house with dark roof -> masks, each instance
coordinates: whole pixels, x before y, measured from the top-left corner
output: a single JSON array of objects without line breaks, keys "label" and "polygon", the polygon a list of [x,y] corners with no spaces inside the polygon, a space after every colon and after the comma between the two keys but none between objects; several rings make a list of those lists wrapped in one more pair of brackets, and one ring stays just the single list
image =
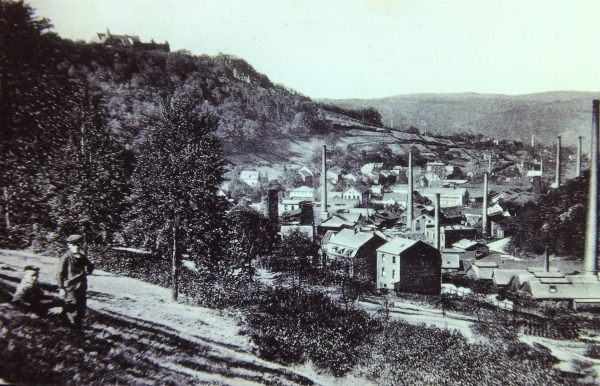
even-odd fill
[{"label": "house with dark roof", "polygon": [[111,47],[119,47],[140,49],[149,51],[152,50],[158,50],[166,52],[170,51],[169,43],[165,41],[163,44],[157,43],[152,39],[151,41],[147,43],[141,42],[139,36],[135,35],[117,35],[111,34],[107,27],[106,33],[97,33],[95,37],[92,39],[92,43],[99,43]]},{"label": "house with dark roof", "polygon": [[465,251],[471,251],[475,252],[475,258],[479,259],[489,254],[489,249],[486,244],[472,240],[466,239],[462,239],[452,244],[452,248],[461,249]]},{"label": "house with dark roof", "polygon": [[359,213],[355,213],[345,212],[340,213],[336,212],[331,214],[326,220],[321,222],[319,234],[323,234],[328,231],[338,232],[344,229],[359,229],[360,227],[359,220],[361,220],[363,216]]},{"label": "house with dark roof", "polygon": [[350,276],[359,275],[364,275],[373,278],[376,258],[376,250],[382,245],[386,243],[385,237],[377,232],[359,232],[355,230],[348,229],[344,229],[332,235],[331,235],[324,248],[327,263],[330,268],[335,271],[342,269],[349,269]]},{"label": "house with dark roof", "polygon": [[[461,225],[447,225],[441,227],[440,232],[440,247],[449,247],[455,243],[463,239],[475,239],[477,235],[477,230],[478,229]],[[433,240],[433,230],[429,230],[426,234],[427,237]]]},{"label": "house with dark roof", "polygon": [[402,292],[419,293],[430,293],[439,294],[441,287],[441,271],[442,261],[438,250],[421,241],[410,240],[405,238],[396,238],[377,248],[377,257],[376,280],[377,288],[387,288]]},{"label": "house with dark roof", "polygon": [[[475,252],[471,251],[466,251],[462,249],[454,248],[441,248],[441,254],[443,263],[443,268],[445,272],[450,271],[459,271],[464,272],[475,260]],[[444,261],[448,262],[444,264]]]}]

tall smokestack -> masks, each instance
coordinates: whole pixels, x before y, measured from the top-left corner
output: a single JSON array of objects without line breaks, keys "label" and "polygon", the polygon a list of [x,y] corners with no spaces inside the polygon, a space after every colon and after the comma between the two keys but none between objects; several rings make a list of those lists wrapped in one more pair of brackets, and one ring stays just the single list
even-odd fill
[{"label": "tall smokestack", "polygon": [[407,225],[411,230],[413,226],[413,188],[414,190],[413,183],[413,179],[412,156],[412,149],[409,150],[408,173],[408,185],[407,208]]},{"label": "tall smokestack", "polygon": [[434,247],[439,250],[441,246],[440,245],[440,194],[436,192],[435,197],[435,220],[434,243]]},{"label": "tall smokestack", "polygon": [[548,246],[545,247],[544,265],[544,272],[549,272],[549,264],[550,266],[549,259],[549,255]]},{"label": "tall smokestack", "polygon": [[591,140],[592,142],[591,160],[589,182],[588,206],[584,263],[584,271],[586,275],[597,276],[598,268],[597,253],[598,231],[598,156],[599,146],[598,141],[599,119],[599,100],[593,100],[593,110]]},{"label": "tall smokestack", "polygon": [[576,176],[576,177],[580,177],[581,175],[581,167],[582,147],[582,137],[580,136],[579,135],[578,140],[577,157]]},{"label": "tall smokestack", "polygon": [[533,148],[535,143],[534,140],[535,136],[536,135],[532,134],[531,139],[531,145]]},{"label": "tall smokestack", "polygon": [[560,171],[561,165],[561,139],[560,135],[557,139],[556,161],[556,180],[555,185],[557,189],[560,185],[561,181],[561,175]]},{"label": "tall smokestack", "polygon": [[487,222],[488,224],[488,174],[484,172],[484,177],[483,198],[482,221],[482,236],[484,236],[488,235],[487,226],[488,228]]},{"label": "tall smokestack", "polygon": [[489,154],[488,163],[488,172],[491,176],[492,168],[492,153]]},{"label": "tall smokestack", "polygon": [[327,199],[327,177],[326,172],[327,174],[326,163],[326,145],[323,145],[322,154],[322,208],[320,216],[322,220],[326,220],[328,218]]}]

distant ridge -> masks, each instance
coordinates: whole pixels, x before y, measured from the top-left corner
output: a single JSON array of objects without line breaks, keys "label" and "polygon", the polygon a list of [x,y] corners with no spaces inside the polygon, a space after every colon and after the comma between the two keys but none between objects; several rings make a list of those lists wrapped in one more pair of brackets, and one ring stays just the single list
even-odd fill
[{"label": "distant ridge", "polygon": [[552,143],[558,135],[563,137],[565,145],[574,145],[579,135],[586,137],[590,134],[592,100],[600,98],[600,92],[555,91],[540,93],[517,95],[466,93],[446,94],[407,94],[375,99],[350,99],[340,100],[324,99],[319,102],[330,103],[345,108],[355,109],[373,106],[379,111],[386,126],[390,126],[392,118],[395,128],[405,128],[413,126],[433,134],[448,134],[465,132],[503,139],[520,139],[525,142],[529,142],[533,133],[538,141]]}]

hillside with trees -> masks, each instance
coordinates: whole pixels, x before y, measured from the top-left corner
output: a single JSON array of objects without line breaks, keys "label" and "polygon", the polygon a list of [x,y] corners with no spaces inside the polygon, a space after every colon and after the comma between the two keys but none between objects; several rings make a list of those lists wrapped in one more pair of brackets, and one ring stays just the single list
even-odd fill
[{"label": "hillside with trees", "polygon": [[460,94],[426,94],[400,95],[377,99],[323,100],[323,102],[346,109],[358,109],[372,106],[380,112],[384,123],[389,127],[392,121],[395,128],[405,131],[415,126],[423,133],[450,135],[456,133],[480,134],[484,136],[508,140],[519,139],[524,142],[529,142],[532,134],[541,142],[552,143],[557,135],[563,136],[565,145],[574,145],[578,136],[589,136],[590,119],[592,106],[591,100],[600,98],[600,92],[576,92],[561,91],[516,96],[468,93]]}]

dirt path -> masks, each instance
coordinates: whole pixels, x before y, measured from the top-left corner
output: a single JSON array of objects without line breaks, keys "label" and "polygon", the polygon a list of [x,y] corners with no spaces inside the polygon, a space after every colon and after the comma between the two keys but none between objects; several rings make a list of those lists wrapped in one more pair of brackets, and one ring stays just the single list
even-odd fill
[{"label": "dirt path", "polygon": [[[416,325],[420,324],[453,330],[457,330],[471,341],[479,341],[474,336],[471,329],[471,323],[476,319],[453,312],[445,312],[445,315],[441,310],[432,307],[420,306],[400,300],[394,299],[393,306],[389,306],[390,317],[408,322]],[[360,301],[360,306],[365,310],[369,312],[374,313],[382,308],[379,304],[364,301]]]},{"label": "dirt path", "polygon": [[[170,290],[137,280],[96,270],[88,279],[88,315],[85,320],[83,334],[88,341],[83,350],[91,363],[100,358],[114,371],[119,372],[120,379],[136,384],[169,384],[172,379],[175,384],[215,384],[236,385],[267,384],[296,385],[365,383],[365,380],[337,379],[317,374],[308,366],[287,367],[260,359],[253,354],[254,345],[248,336],[243,335],[234,315],[199,307],[192,307],[170,301]],[[41,283],[54,284],[54,267],[57,259],[24,252],[0,250],[0,273],[5,283],[17,285],[24,265],[35,264],[42,268],[40,279]]]}]

